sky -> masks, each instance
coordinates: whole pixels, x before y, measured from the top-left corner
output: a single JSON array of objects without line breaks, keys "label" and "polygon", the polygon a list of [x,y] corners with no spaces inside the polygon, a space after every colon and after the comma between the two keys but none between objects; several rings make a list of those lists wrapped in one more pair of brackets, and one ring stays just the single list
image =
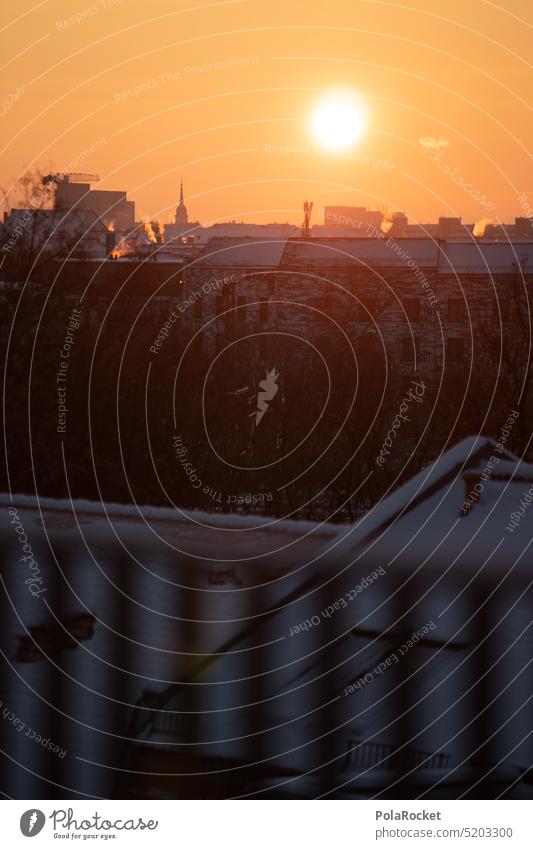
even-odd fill
[{"label": "sky", "polygon": [[[533,9],[530,0],[505,0],[505,7],[487,0],[396,0],[340,0],[300,3],[252,0],[209,2],[161,0],[22,0],[16,4],[1,2],[2,103],[0,107],[0,184],[7,187],[27,169],[84,171],[101,177],[95,187],[126,191],[141,215],[167,222],[173,218],[182,177],[190,219],[206,224],[222,220],[302,222],[303,199],[314,201],[313,223],[320,223],[323,206],[337,204],[405,211],[412,222],[435,221],[440,215],[461,216],[466,222],[488,219],[511,222],[516,215],[533,214],[531,75],[533,56]],[[366,128],[358,142],[339,153],[318,147],[310,125],[315,108],[332,91],[357,97],[364,111]]]}]

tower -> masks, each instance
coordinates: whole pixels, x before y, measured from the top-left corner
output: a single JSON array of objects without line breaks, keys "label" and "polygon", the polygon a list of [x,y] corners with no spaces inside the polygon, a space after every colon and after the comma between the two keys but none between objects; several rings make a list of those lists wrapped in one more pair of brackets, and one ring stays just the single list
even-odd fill
[{"label": "tower", "polygon": [[188,224],[188,214],[187,209],[184,203],[183,190],[183,179],[180,182],[180,194],[179,203],[176,209],[175,224]]},{"label": "tower", "polygon": [[310,238],[310,225],[311,215],[313,207],[313,202],[309,202],[306,200],[303,205],[304,213],[304,221],[302,225],[302,238]]}]

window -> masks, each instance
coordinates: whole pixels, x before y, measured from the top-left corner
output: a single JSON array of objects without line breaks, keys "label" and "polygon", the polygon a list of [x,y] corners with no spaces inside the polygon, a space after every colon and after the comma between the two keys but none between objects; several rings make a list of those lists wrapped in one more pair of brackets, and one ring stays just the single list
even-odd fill
[{"label": "window", "polygon": [[461,363],[464,357],[464,339],[456,337],[450,337],[447,342],[447,358],[449,363]]},{"label": "window", "polygon": [[269,319],[269,305],[268,301],[261,301],[259,305],[259,320],[261,324],[267,323]]},{"label": "window", "polygon": [[402,301],[406,316],[409,322],[420,322],[420,298],[406,298]]},{"label": "window", "polygon": [[458,298],[451,298],[448,302],[448,320],[452,323],[463,323],[465,320],[465,305],[463,300]]}]

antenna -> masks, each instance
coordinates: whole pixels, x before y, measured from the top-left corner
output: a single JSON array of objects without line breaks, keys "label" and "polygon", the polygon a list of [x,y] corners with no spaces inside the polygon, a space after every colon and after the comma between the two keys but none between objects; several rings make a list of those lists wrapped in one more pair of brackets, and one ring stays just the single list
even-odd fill
[{"label": "antenna", "polygon": [[310,223],[311,215],[313,207],[313,202],[309,202],[305,200],[303,205],[304,215],[304,221],[302,227],[302,238],[310,238]]}]

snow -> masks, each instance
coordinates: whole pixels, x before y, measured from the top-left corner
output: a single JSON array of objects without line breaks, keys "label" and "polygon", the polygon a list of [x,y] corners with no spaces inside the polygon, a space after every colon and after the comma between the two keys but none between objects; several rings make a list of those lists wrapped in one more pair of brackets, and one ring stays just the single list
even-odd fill
[{"label": "snow", "polygon": [[[526,669],[533,651],[531,636],[520,636],[531,620],[527,594],[522,600],[516,590],[532,582],[533,504],[512,533],[504,528],[529,484],[518,480],[491,481],[466,516],[459,516],[465,493],[464,470],[484,468],[484,460],[493,454],[497,444],[482,436],[471,436],[451,448],[351,527],[271,520],[266,517],[213,514],[164,508],[48,499],[2,495],[4,570],[10,601],[3,623],[5,652],[11,666],[2,695],[3,703],[27,724],[69,750],[61,764],[61,783],[81,794],[109,795],[117,775],[88,762],[117,764],[132,707],[144,690],[160,692],[164,711],[202,711],[194,737],[159,731],[146,740],[175,752],[188,745],[190,753],[246,757],[246,743],[241,741],[248,702],[262,699],[265,754],[278,768],[312,769],[316,762],[308,741],[318,733],[313,705],[337,696],[360,675],[372,668],[412,630],[434,619],[432,634],[445,648],[424,644],[414,649],[417,665],[428,664],[425,675],[412,684],[420,703],[414,750],[444,751],[458,759],[465,741],[448,742],[467,707],[445,710],[464,693],[464,668],[474,636],[468,621],[471,588],[487,577],[501,581],[496,601],[503,615],[502,646],[514,643],[498,675],[501,688]],[[335,723],[339,732],[327,739],[334,770],[340,771],[350,739],[390,742],[391,690],[397,675],[392,670],[356,694],[334,700],[324,721]],[[97,619],[93,638],[43,664],[14,663],[18,639],[27,627],[84,611],[93,612]],[[533,757],[529,717],[520,713],[521,682],[506,689],[505,716],[519,710],[506,732],[504,756],[515,743],[512,764],[529,764]],[[6,510],[15,504],[49,590],[44,600],[32,597],[25,585],[21,552]],[[9,736],[9,753],[38,774],[49,766],[51,756],[21,734]],[[35,776],[14,768],[4,789],[12,795],[46,797],[47,791]],[[321,612],[378,568],[381,576],[328,619]],[[496,469],[500,472],[532,472],[505,450]],[[196,663],[206,657],[210,661],[197,676],[199,687],[183,687]],[[386,779],[375,768],[358,779],[359,790]],[[313,618],[317,625],[294,634],[294,626]],[[46,700],[65,713],[58,719],[45,708]],[[398,615],[408,617],[398,637]],[[222,653],[219,648],[232,638],[232,648]],[[422,730],[435,715],[439,723]]]},{"label": "snow", "polygon": [[521,269],[524,273],[533,274],[533,243],[529,242],[498,243],[482,242],[473,243],[465,242],[448,242],[443,245],[443,254],[440,266],[440,272],[448,271],[453,274],[505,274],[515,273]]},{"label": "snow", "polygon": [[[344,556],[351,550],[355,549],[369,539],[382,528],[386,528],[398,517],[412,509],[415,501],[424,497],[427,492],[441,481],[455,475],[454,482],[460,479],[461,472],[472,465],[479,451],[488,458],[496,448],[496,442],[483,436],[471,436],[465,438],[442,454],[433,462],[377,504],[350,529],[340,529],[334,548],[337,556]],[[501,456],[518,463],[518,459],[504,448]],[[461,480],[460,488],[465,490]],[[458,504],[458,509],[462,501],[462,497]]]},{"label": "snow", "polygon": [[345,263],[354,263],[376,267],[408,269],[410,261],[420,268],[436,268],[438,259],[438,244],[430,239],[389,239],[385,235],[384,238],[314,238],[308,241],[288,243],[286,260],[289,265],[293,251],[297,255],[298,261],[310,264]]},{"label": "snow", "polygon": [[[491,479],[503,478],[504,479],[511,478],[515,480],[533,480],[533,464],[527,464],[516,459],[516,461],[502,460],[495,466],[491,473]],[[477,473],[482,474],[486,470],[482,465],[478,468],[469,470],[474,476]]]},{"label": "snow", "polygon": [[293,263],[314,265],[335,264],[352,264],[371,267],[411,270],[422,269],[433,270],[443,275],[478,274],[485,275],[496,274],[533,273],[533,242],[494,243],[477,240],[467,241],[436,240],[429,238],[390,238],[384,234],[382,238],[371,237],[365,238],[331,237],[303,239],[280,239],[233,237],[212,237],[192,266],[225,266],[272,267]]},{"label": "snow", "polygon": [[156,506],[123,504],[112,502],[101,503],[82,499],[75,499],[73,503],[66,500],[43,497],[37,499],[33,496],[14,494],[0,493],[0,504],[34,510],[39,506],[44,512],[55,511],[71,513],[73,509],[78,517],[90,517],[105,516],[111,519],[117,518],[124,519],[179,523],[187,524],[193,522],[198,524],[227,529],[240,529],[264,527],[274,528],[281,533],[298,534],[313,532],[329,536],[338,532],[338,525],[331,523],[318,523],[302,520],[292,520],[276,519],[268,516],[215,513],[197,510],[187,510],[179,508],[167,508]]},{"label": "snow", "polygon": [[200,255],[191,264],[191,269],[199,266],[220,267],[224,266],[233,267],[241,266],[250,268],[265,267],[276,267],[280,262],[288,239],[260,239],[221,237],[215,237],[210,239]]}]

